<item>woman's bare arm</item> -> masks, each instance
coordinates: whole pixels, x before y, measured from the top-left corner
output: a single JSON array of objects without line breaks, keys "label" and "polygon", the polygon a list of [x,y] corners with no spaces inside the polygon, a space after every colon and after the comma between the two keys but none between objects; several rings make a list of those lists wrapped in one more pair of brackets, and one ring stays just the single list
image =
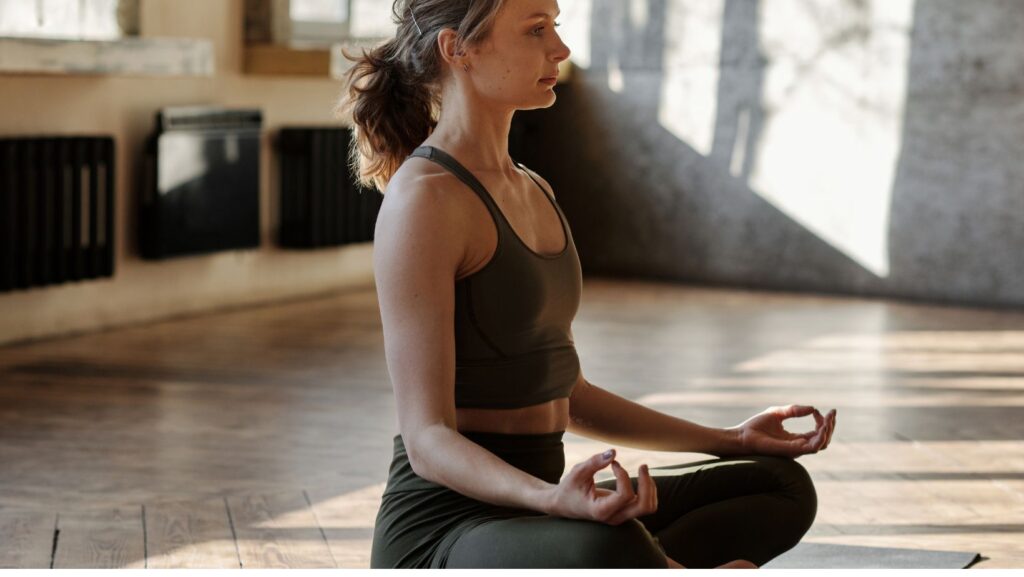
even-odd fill
[{"label": "woman's bare arm", "polygon": [[417,450],[419,455],[412,466],[418,475],[475,499],[496,505],[523,508],[548,513],[550,509],[553,485],[512,466],[459,433],[454,428],[444,425],[435,425],[417,432]]},{"label": "woman's bare arm", "polygon": [[743,452],[737,432],[733,430],[708,427],[659,412],[609,392],[586,381],[581,372],[570,396],[570,420],[566,431],[614,444],[648,450],[704,453],[719,456],[735,455]]},{"label": "woman's bare arm", "polygon": [[454,280],[465,253],[468,223],[451,189],[458,183],[448,175],[421,176],[400,180],[398,174],[388,189],[376,224],[374,246],[374,271],[384,333],[386,359],[397,402],[400,431],[413,469],[420,476],[475,499],[502,506],[518,507],[547,512],[553,485],[513,467],[456,431],[454,399]]}]

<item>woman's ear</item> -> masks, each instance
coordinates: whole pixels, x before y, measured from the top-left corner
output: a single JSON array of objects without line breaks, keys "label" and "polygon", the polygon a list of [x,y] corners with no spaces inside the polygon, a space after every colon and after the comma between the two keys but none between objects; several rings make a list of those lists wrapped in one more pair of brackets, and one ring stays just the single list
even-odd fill
[{"label": "woman's ear", "polygon": [[439,32],[438,37],[438,45],[441,56],[445,62],[453,67],[459,67],[468,70],[469,66],[469,61],[466,47],[462,43],[456,31],[447,27]]},{"label": "woman's ear", "polygon": [[438,35],[438,45],[441,57],[444,61],[453,66],[457,64],[456,60],[462,55],[462,51],[459,45],[457,32],[449,28],[440,31]]}]

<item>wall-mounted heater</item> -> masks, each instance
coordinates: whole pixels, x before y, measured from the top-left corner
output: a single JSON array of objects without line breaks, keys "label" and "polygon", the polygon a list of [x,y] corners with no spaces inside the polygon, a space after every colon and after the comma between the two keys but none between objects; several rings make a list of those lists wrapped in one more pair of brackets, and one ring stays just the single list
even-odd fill
[{"label": "wall-mounted heater", "polygon": [[260,242],[259,219],[259,164],[262,115],[259,109],[228,109],[208,107],[173,107],[161,109],[157,114],[155,132],[147,141],[144,157],[143,182],[140,188],[139,242],[143,258],[154,259],[235,249],[259,247]]},{"label": "wall-mounted heater", "polygon": [[349,169],[347,160],[351,136],[351,129],[338,127],[288,127],[280,129],[277,140],[277,149],[279,154],[280,214],[279,244],[284,247],[313,248],[371,241],[383,197],[376,189],[359,187]]},{"label": "wall-mounted heater", "polygon": [[45,137],[0,138],[0,291],[9,291],[103,277],[111,277],[114,271],[114,140],[108,136],[61,136]]}]

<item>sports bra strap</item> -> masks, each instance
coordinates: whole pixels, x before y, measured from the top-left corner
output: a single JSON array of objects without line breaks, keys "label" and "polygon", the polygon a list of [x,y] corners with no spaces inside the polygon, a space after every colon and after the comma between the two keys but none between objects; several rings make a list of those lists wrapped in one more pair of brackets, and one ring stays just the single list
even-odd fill
[{"label": "sports bra strap", "polygon": [[494,203],[493,199],[476,177],[451,156],[439,148],[428,145],[417,147],[408,157],[422,157],[441,164],[471,188],[484,202],[496,223],[500,221],[500,210]]}]

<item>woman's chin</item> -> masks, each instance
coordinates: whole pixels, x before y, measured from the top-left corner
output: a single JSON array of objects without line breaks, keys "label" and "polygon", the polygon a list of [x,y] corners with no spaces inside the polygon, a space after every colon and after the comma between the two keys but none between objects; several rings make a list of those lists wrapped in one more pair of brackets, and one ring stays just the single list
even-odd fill
[{"label": "woman's chin", "polygon": [[546,108],[552,106],[555,102],[557,98],[556,94],[554,90],[548,89],[541,96],[537,105],[532,108]]},{"label": "woman's chin", "polygon": [[518,99],[518,103],[515,108],[518,110],[529,110],[543,108],[547,108],[553,105],[557,99],[554,90],[549,89],[535,92],[529,95],[524,95],[522,99]]}]

